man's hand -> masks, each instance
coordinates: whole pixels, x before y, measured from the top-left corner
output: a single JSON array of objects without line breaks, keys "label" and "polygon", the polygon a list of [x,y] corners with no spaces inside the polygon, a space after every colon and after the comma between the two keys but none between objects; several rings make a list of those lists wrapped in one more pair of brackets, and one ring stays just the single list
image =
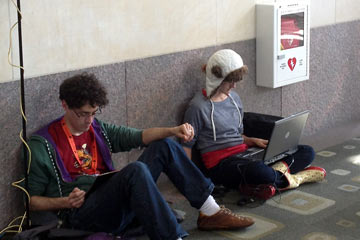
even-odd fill
[{"label": "man's hand", "polygon": [[174,128],[174,135],[179,138],[183,140],[184,142],[188,142],[192,140],[194,136],[194,131],[193,127],[189,124],[187,123],[185,123],[179,126]]},{"label": "man's hand", "polygon": [[250,147],[252,147],[256,146],[262,148],[266,148],[268,143],[268,140],[257,138],[249,137],[245,137],[247,136],[243,135],[244,139],[244,143],[248,145]]},{"label": "man's hand", "polygon": [[79,188],[75,187],[71,193],[66,197],[59,197],[55,198],[53,197],[35,196],[31,196],[30,201],[30,210],[35,211],[51,211],[65,209],[76,208],[80,208],[83,204],[85,200],[85,191],[79,189]]},{"label": "man's hand", "polygon": [[85,200],[85,191],[78,189],[80,188],[75,187],[72,192],[71,192],[67,198],[69,206],[67,207],[70,208],[80,208],[84,202]]}]

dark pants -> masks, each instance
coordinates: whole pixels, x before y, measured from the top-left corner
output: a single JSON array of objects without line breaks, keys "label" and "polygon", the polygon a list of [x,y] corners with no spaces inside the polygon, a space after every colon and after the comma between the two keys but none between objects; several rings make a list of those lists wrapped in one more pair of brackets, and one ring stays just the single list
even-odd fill
[{"label": "dark pants", "polygon": [[176,218],[160,193],[155,182],[163,171],[166,174],[176,187],[187,199],[193,207],[199,209],[211,193],[214,187],[210,180],[204,177],[198,169],[188,158],[180,145],[169,139],[165,139],[153,143],[148,146],[137,161],[129,164],[96,191],[88,197],[82,207],[73,211],[69,218],[69,222],[76,228],[87,230],[109,232],[117,234],[121,233],[131,222],[135,216],[140,221],[148,235],[152,239],[158,239],[175,240],[179,237],[183,237],[188,235],[177,222]]},{"label": "dark pants", "polygon": [[[248,163],[248,160],[241,159],[237,159],[236,156],[232,156],[223,160],[216,166],[210,169],[209,172],[210,177],[215,184],[222,184],[227,187],[236,188],[241,184],[272,184],[277,187],[282,188],[287,186],[288,184],[287,180],[283,177],[281,173],[275,170],[261,161]],[[303,145],[299,145],[297,152],[281,160],[284,161],[290,166],[290,173],[294,174],[302,170],[313,162],[315,155],[313,148],[311,146]]]}]

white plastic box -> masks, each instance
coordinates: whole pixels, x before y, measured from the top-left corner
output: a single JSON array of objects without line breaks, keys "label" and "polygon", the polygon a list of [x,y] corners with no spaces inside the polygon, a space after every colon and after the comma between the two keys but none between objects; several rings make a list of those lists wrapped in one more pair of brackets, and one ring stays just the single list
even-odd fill
[{"label": "white plastic box", "polygon": [[302,81],[309,79],[309,35],[310,31],[309,16],[309,10],[310,8],[309,1],[292,1],[269,1],[256,4],[256,82],[258,86],[275,88]]}]

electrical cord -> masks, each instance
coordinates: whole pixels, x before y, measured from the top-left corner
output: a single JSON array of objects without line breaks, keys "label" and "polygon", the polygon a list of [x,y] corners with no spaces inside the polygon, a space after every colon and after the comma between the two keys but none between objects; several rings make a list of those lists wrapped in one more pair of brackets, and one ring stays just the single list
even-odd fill
[{"label": "electrical cord", "polygon": [[[280,204],[282,195],[282,193],[276,184],[275,185],[276,180],[276,178],[273,184],[273,185],[275,188],[275,189],[279,196],[279,198],[277,201],[274,197],[273,199],[276,203]],[[293,165],[294,161],[294,156],[291,154],[285,153],[284,155],[287,157],[291,157],[291,162],[287,167],[286,172],[290,171],[290,167]],[[285,172],[283,172],[280,177],[280,179],[285,176]],[[274,168],[273,170],[275,174],[275,176],[277,176],[276,171]]]},{"label": "electrical cord", "polygon": [[[21,69],[25,70],[24,69],[22,66],[13,64],[11,60],[11,56],[12,42],[12,33],[15,27],[17,26],[18,22],[15,22],[10,29],[9,40],[10,40],[9,44],[8,55],[8,63],[13,67],[15,67]],[[13,4],[16,8],[18,13],[20,14],[22,20],[22,16],[21,12],[18,7],[14,1],[15,0],[11,0]]]},{"label": "electrical cord", "polygon": [[[276,183],[277,180],[282,178],[285,174],[285,172],[281,174],[279,178],[277,178],[278,174],[277,174],[275,169],[273,169],[275,177],[274,182],[270,185],[272,185],[275,187],[275,191],[277,192],[279,196],[279,200],[276,200],[274,197],[273,200],[279,204],[281,200],[282,194],[281,190],[279,188]],[[239,172],[242,177],[242,180],[240,184],[247,184],[247,182],[245,176],[247,165],[242,165],[240,164],[236,166]],[[289,171],[294,162],[294,157],[293,155],[288,153],[284,153],[284,156],[287,157],[291,157],[291,161],[290,164],[288,164],[286,171],[287,172]],[[242,205],[246,205],[244,204],[245,202],[246,204],[248,199],[241,199],[240,198],[241,206]],[[261,188],[259,187],[254,187],[254,191],[258,190],[261,191]],[[244,203],[242,201],[241,203],[241,200],[244,200]],[[250,198],[249,200],[251,200]]]},{"label": "electrical cord", "polygon": [[[240,206],[245,206],[251,208],[257,207],[261,205],[267,201],[253,196],[244,196],[237,201],[237,205]],[[246,177],[245,177],[248,165],[249,164],[238,164],[237,167],[237,169],[241,176],[242,180],[240,182],[240,187],[239,185],[240,189],[242,184],[247,185]],[[259,191],[261,191],[261,187],[257,186],[256,185],[253,189],[254,192]]]},{"label": "electrical cord", "polygon": [[[8,225],[8,226],[1,230],[0,231],[0,239],[7,233],[17,233],[22,232],[22,227],[24,222],[27,217],[27,213],[25,210],[25,213],[21,216],[14,218]],[[25,69],[21,66],[13,64],[11,60],[12,51],[12,35],[13,31],[17,25],[18,21],[14,23],[10,29],[9,39],[10,43],[9,42],[8,57],[8,63],[13,67],[18,68],[23,70]],[[31,161],[31,151],[26,141],[23,137],[23,132],[21,129],[20,134],[20,138],[22,142],[25,146],[28,152],[28,164],[26,173],[29,174]],[[25,182],[25,178],[23,178],[19,180],[12,183],[10,184],[14,187],[18,188],[23,191],[26,195],[27,196],[27,200],[30,204],[30,196],[27,190],[23,187],[18,184],[21,184],[24,180]],[[27,121],[23,108],[22,101],[22,97],[20,93],[20,111],[23,118],[25,122]],[[17,10],[17,12],[20,16],[21,20],[22,19],[22,15],[20,10],[14,0],[11,0],[11,1]],[[19,220],[20,220],[20,224],[15,224],[15,222]],[[16,230],[13,229],[18,229]]]}]

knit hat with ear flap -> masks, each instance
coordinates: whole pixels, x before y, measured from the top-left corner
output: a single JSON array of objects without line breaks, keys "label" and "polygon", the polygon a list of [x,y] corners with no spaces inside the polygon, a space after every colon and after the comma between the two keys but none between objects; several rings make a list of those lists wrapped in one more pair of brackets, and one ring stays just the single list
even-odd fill
[{"label": "knit hat with ear flap", "polygon": [[209,97],[213,90],[217,88],[222,82],[228,74],[240,68],[244,65],[241,56],[234,51],[230,49],[224,49],[216,52],[210,57],[206,66],[206,93],[208,97]]}]

